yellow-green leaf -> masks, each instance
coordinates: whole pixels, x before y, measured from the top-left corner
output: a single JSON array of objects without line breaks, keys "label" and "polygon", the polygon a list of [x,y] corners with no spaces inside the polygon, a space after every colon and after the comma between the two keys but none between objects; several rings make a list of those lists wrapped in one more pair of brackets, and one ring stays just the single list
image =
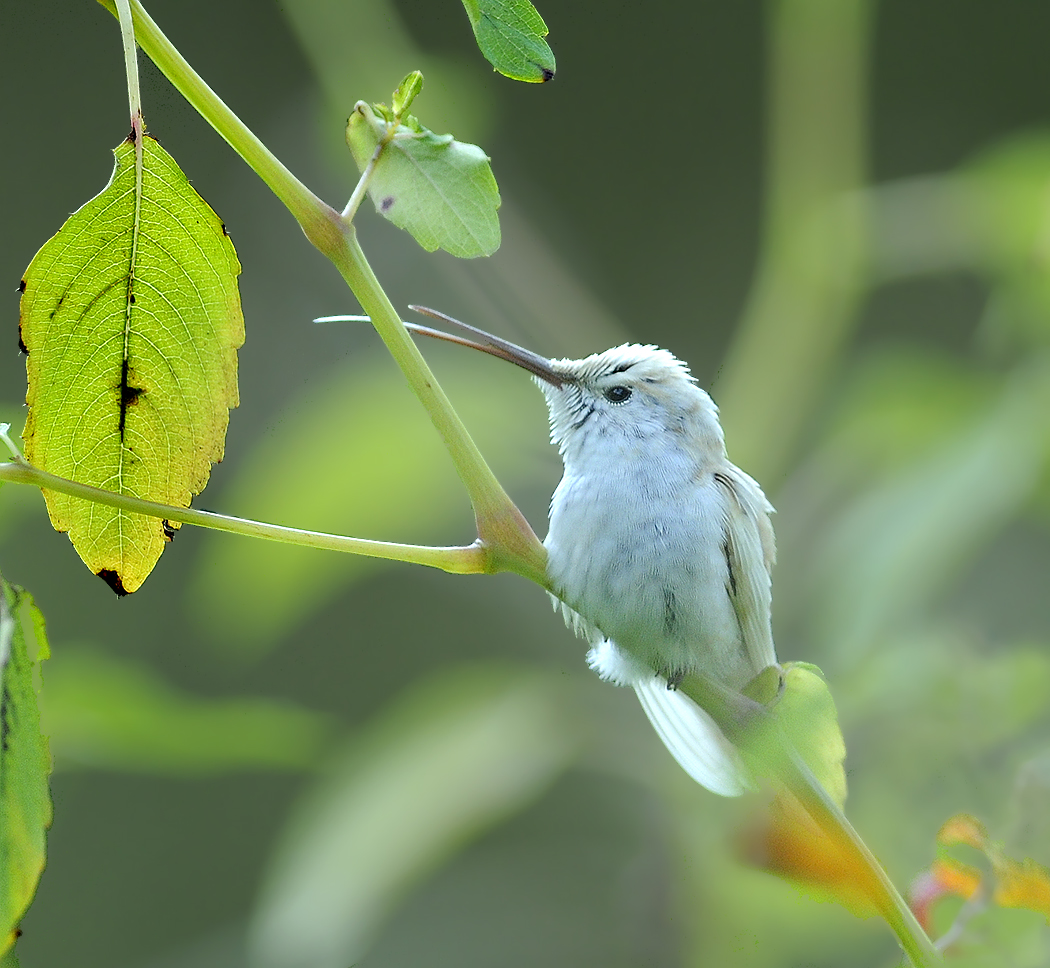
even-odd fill
[{"label": "yellow-green leaf", "polygon": [[[41,734],[35,682],[36,663],[48,655],[43,623],[30,595],[0,578],[0,956],[13,945],[18,924],[33,898],[46,858],[46,831],[51,822],[52,810],[47,778],[51,766],[46,739]],[[35,655],[31,656],[26,639],[36,641]]]},{"label": "yellow-green leaf", "polygon": [[780,700],[775,709],[775,717],[797,751],[841,810],[845,803],[847,792],[846,778],[843,765],[846,751],[833,698],[819,669],[811,664],[800,662],[784,663],[784,687]]},{"label": "yellow-green leaf", "polygon": [[742,750],[756,775],[778,781],[782,779],[783,759],[787,750],[795,750],[840,809],[844,806],[847,790],[843,764],[846,752],[833,697],[818,667],[804,662],[788,662],[779,667],[770,667],[748,684],[743,691],[751,698],[768,706],[772,715],[755,723],[744,737]]},{"label": "yellow-green leaf", "polygon": [[[134,144],[127,140],[115,149],[116,163],[109,186],[70,217],[57,234],[37,253],[24,276],[20,323],[21,338],[27,353],[29,415],[23,435],[28,460],[39,468],[88,484],[168,504],[187,506],[208,480],[211,463],[222,459],[229,409],[238,403],[236,351],[245,338],[236,278],[241,268],[224,226],[157,141],[144,137],[140,172]],[[149,574],[176,526],[57,493],[44,492],[54,528],[67,532],[84,562],[120,594],[134,591]]]}]

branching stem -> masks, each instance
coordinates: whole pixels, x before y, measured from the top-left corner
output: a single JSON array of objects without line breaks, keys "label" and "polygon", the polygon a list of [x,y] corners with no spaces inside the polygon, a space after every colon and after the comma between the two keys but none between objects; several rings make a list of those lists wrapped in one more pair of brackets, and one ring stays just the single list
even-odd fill
[{"label": "branching stem", "polygon": [[0,481],[27,484],[160,519],[306,547],[343,552],[434,567],[451,573],[476,574],[494,571],[492,553],[480,541],[468,546],[448,547],[419,546],[349,537],[282,526],[199,510],[165,505],[71,481],[38,469],[21,460],[0,464]]},{"label": "branching stem", "polygon": [[[358,244],[354,228],[342,215],[307,189],[272,153],[199,76],[154,23],[137,0],[130,0],[138,44],[182,95],[204,117],[285,204],[312,243],[333,262],[369,316],[443,439],[474,507],[480,546],[486,549],[490,571],[514,571],[546,587],[546,552],[528,523],[500,485],[401,322]],[[115,13],[115,0],[99,0],[110,11]]]}]

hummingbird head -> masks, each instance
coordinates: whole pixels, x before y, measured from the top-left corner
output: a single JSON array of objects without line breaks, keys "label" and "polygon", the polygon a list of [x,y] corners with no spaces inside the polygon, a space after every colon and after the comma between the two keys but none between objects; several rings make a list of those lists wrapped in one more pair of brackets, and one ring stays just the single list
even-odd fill
[{"label": "hummingbird head", "polygon": [[626,344],[580,359],[548,359],[433,310],[412,305],[414,309],[470,332],[472,339],[412,324],[406,324],[412,331],[464,345],[512,362],[532,373],[548,404],[552,438],[568,465],[592,460],[613,461],[622,458],[643,460],[666,449],[689,452],[699,459],[721,460],[725,458],[724,438],[713,400],[696,383],[686,364],[667,351],[651,345]]}]

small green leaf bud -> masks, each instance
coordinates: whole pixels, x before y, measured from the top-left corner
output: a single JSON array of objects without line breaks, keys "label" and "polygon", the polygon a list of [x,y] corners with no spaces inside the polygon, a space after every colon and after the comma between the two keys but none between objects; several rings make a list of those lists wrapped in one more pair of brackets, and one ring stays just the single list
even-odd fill
[{"label": "small green leaf bud", "polygon": [[392,101],[393,114],[398,121],[407,112],[413,101],[423,88],[423,75],[417,70],[407,74],[393,94]]}]

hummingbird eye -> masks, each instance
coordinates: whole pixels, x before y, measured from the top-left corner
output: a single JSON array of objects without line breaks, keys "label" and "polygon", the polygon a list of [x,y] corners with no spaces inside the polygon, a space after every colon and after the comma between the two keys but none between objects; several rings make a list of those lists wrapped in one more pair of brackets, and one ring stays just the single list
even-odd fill
[{"label": "hummingbird eye", "polygon": [[631,388],[621,385],[617,385],[611,387],[604,391],[604,395],[606,399],[613,403],[622,403],[629,399],[632,394]]}]

